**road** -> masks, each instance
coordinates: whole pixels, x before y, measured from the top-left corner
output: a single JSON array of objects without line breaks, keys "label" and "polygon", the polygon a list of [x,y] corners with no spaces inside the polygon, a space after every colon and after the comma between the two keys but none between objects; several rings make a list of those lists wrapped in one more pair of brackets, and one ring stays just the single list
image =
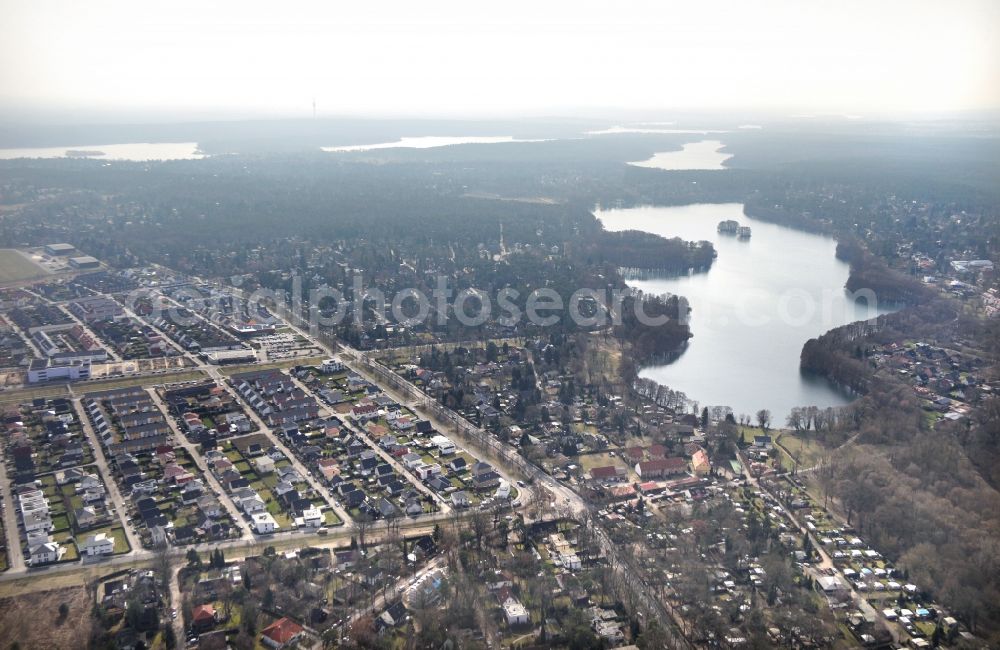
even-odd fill
[{"label": "road", "polygon": [[248,524],[243,518],[243,513],[238,509],[228,493],[224,490],[214,475],[206,465],[197,447],[187,439],[186,435],[180,431],[172,415],[155,388],[147,388],[146,390],[155,404],[160,409],[172,431],[175,442],[185,449],[192,459],[195,465],[203,475],[209,486],[231,517],[241,532],[241,536],[253,536]]},{"label": "road", "polygon": [[[391,465],[397,473],[405,478],[414,489],[435,501],[443,512],[447,512],[452,509],[445,500],[438,494],[431,490],[421,481],[409,471],[395,458],[378,446],[378,441],[372,439],[365,430],[358,427],[346,417],[336,415],[337,419],[341,421],[345,427],[363,441],[385,462]],[[321,400],[307,387],[299,382],[297,382],[300,388],[313,397],[318,403],[322,404]]]},{"label": "road", "polygon": [[[193,548],[202,553],[217,549],[223,550],[229,559],[259,554],[263,547],[272,546],[280,550],[306,547],[327,548],[345,548],[357,531],[353,524],[330,530],[326,536],[304,532],[285,533],[276,535],[255,536],[251,539],[243,538],[208,544],[169,547],[168,554],[172,561],[184,560],[188,551]],[[38,578],[76,572],[81,569],[81,563],[64,563],[44,566],[34,569],[9,570],[0,574],[0,584],[29,579],[28,591],[45,589],[44,583],[35,590],[30,585],[37,582]],[[444,524],[467,517],[469,513],[433,513],[414,518],[408,518],[399,524],[399,531],[410,536],[429,534],[436,524]],[[128,554],[115,556],[87,566],[105,568],[109,573],[123,567],[135,567],[151,565],[156,558],[156,551],[141,548]],[[368,527],[366,538],[370,544],[379,543],[385,535],[384,527]]]},{"label": "road", "polygon": [[[384,366],[356,350],[345,348],[340,358],[351,369],[379,385],[394,400],[427,418],[441,431],[455,431],[475,456],[493,461],[502,474],[530,479],[553,494],[558,507],[575,516],[593,510],[578,494],[523,458],[513,449],[482,429],[474,426],[455,412],[445,408]],[[602,549],[614,569],[622,574],[624,584],[631,590],[633,602],[651,618],[661,620],[670,637],[670,647],[690,647],[662,604],[657,600],[639,572],[599,526],[596,533]],[[353,533],[356,528],[344,514],[345,526],[330,531],[330,535],[324,538],[306,533],[285,533],[262,539],[252,535],[248,538],[215,544],[210,547],[232,550],[255,548],[262,544],[333,546]],[[326,499],[326,493],[313,476],[283,444],[277,440],[252,409],[236,396],[261,429],[290,460],[297,471]],[[467,516],[467,513],[440,512],[407,520],[399,529],[405,531]],[[314,345],[332,356],[331,347],[300,327],[301,318],[284,313],[287,322]],[[127,556],[122,556],[106,561],[109,566],[153,560],[153,552],[137,550]],[[196,360],[199,367],[217,381],[224,384],[221,372]],[[188,550],[182,547],[169,550],[171,558],[181,558]],[[46,571],[73,571],[77,565],[56,565]],[[0,582],[18,578],[18,573],[9,571],[0,578]],[[522,488],[520,497],[526,503],[531,495],[531,488]]]},{"label": "road", "polygon": [[93,451],[96,465],[116,513],[123,526],[128,541],[133,551],[142,548],[141,543],[128,518],[128,512],[125,501],[114,478],[114,474],[109,467],[101,444],[93,430],[90,420],[83,408],[81,398],[75,395],[71,386],[70,391],[72,402],[81,425]]},{"label": "road", "polygon": [[[835,570],[835,565],[823,545],[807,527],[801,524],[793,512],[786,507],[782,507],[781,511],[784,518],[802,534],[808,535],[813,548],[821,557],[819,564],[807,565],[806,568],[814,580],[827,575],[828,571]],[[847,583],[851,600],[865,615],[869,620],[880,621],[881,615],[855,588],[853,584],[840,577]],[[738,451],[739,460],[750,483],[754,488],[771,496],[776,503],[781,503],[777,496],[748,471],[750,466],[742,451]],[[898,637],[895,631],[890,630],[894,638]]]},{"label": "road", "polygon": [[[535,485],[543,487],[555,497],[554,504],[569,511],[577,520],[588,511],[597,522],[596,510],[574,491],[537,467],[529,463],[509,446],[504,444],[487,432],[474,426],[455,412],[445,408],[419,391],[416,387],[380,364],[349,348],[339,355],[344,363],[367,378],[378,377],[384,390],[400,403],[408,405],[411,409],[429,416],[432,421],[444,419],[461,433],[466,442],[485,446],[493,457],[501,459],[507,468],[534,480]],[[630,590],[633,601],[650,619],[660,621],[672,648],[687,648],[691,646],[662,602],[657,598],[630,557],[621,551],[601,527],[597,526],[595,531],[603,553],[613,568],[623,576],[622,583]]]},{"label": "road", "polygon": [[4,531],[6,536],[6,544],[9,568],[7,572],[25,570],[25,563],[16,512],[6,468],[6,457],[0,457],[0,492],[2,492],[3,516]]},{"label": "road", "polygon": [[171,574],[169,587],[170,603],[171,607],[177,611],[177,617],[172,620],[171,624],[174,630],[177,646],[174,647],[184,647],[184,640],[187,639],[184,628],[184,617],[181,606],[182,602],[182,595],[180,589],[179,573],[184,565],[179,565],[171,569]]},{"label": "road", "polygon": [[[593,515],[593,507],[586,503],[578,494],[523,458],[511,447],[484,430],[474,426],[457,413],[444,407],[421,391],[414,385],[378,362],[338,341],[341,351],[338,357],[347,367],[377,384],[394,400],[429,419],[440,431],[455,430],[478,456],[501,460],[506,471],[529,478],[555,495],[557,503],[577,517],[588,511]],[[646,613],[650,620],[659,620],[668,635],[670,647],[686,649],[690,646],[666,608],[654,595],[631,560],[622,553],[598,525],[597,529],[603,552],[613,567],[623,575],[623,582],[631,591],[634,600]],[[301,327],[306,324],[301,317],[281,309],[281,314],[292,328],[322,349],[332,352],[331,348]],[[440,426],[446,421],[451,427]]]},{"label": "road", "polygon": [[272,431],[256,412],[237,392],[230,389],[218,368],[209,365],[206,369],[219,385],[223,386],[236,401],[247,415],[258,426],[258,433],[265,435],[274,446],[288,459],[292,466],[315,491],[329,509],[336,513],[341,522],[349,522],[350,518],[346,511],[329,497],[329,489],[323,486],[314,475],[282,441],[277,438]]}]

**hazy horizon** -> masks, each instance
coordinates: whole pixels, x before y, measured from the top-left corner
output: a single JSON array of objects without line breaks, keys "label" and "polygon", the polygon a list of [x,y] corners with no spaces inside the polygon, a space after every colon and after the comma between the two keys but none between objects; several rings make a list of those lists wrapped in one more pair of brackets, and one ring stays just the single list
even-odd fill
[{"label": "hazy horizon", "polygon": [[1000,3],[844,2],[821,4],[779,0],[755,5],[729,0],[715,2],[637,3],[623,8],[606,2],[526,4],[481,7],[451,2],[428,5],[391,2],[355,7],[309,3],[287,7],[258,3],[174,3],[162,9],[115,1],[84,4],[60,0],[42,5],[0,0],[5,19],[0,29],[0,119],[33,121],[196,120],[312,117],[314,99],[318,117],[560,117],[737,112],[780,118],[803,114],[852,115],[873,119],[992,114],[1000,107],[1000,48],[993,34],[1000,21]]}]

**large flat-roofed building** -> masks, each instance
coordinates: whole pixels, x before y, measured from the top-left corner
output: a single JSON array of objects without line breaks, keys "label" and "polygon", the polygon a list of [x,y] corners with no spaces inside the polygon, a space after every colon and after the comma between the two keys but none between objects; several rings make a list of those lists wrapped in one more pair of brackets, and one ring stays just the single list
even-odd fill
[{"label": "large flat-roofed building", "polygon": [[88,322],[111,320],[116,320],[124,315],[124,310],[121,305],[112,299],[101,296],[83,298],[69,303],[68,307],[71,312],[83,321]]},{"label": "large flat-roofed building", "polygon": [[29,383],[37,383],[54,380],[81,380],[90,378],[91,364],[89,360],[75,360],[68,362],[59,362],[41,359],[32,361],[29,367],[27,377]]},{"label": "large flat-roofed building", "polygon": [[235,350],[219,350],[205,353],[201,355],[206,361],[212,364],[218,365],[245,363],[252,363],[257,361],[257,356],[255,351],[251,349],[237,349]]},{"label": "large flat-roofed building", "polygon": [[100,264],[98,260],[91,256],[83,255],[85,256],[78,256],[69,258],[69,263],[71,267],[78,269],[94,269],[99,268]]},{"label": "large flat-roofed building", "polygon": [[45,245],[44,249],[46,253],[52,256],[67,256],[77,251],[73,245],[66,243],[54,243],[52,244]]}]

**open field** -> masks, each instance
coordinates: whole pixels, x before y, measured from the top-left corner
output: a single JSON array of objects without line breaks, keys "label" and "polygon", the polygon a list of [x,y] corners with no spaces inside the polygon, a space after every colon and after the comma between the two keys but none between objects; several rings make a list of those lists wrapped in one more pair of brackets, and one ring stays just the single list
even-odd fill
[{"label": "open field", "polygon": [[790,468],[796,459],[800,468],[814,467],[822,458],[824,450],[821,444],[807,434],[794,434],[790,432],[784,432],[776,439],[777,447],[791,458],[783,457],[783,464]]},{"label": "open field", "polygon": [[[94,380],[74,382],[71,386],[76,394],[138,386],[144,387],[161,384],[179,383],[204,379],[205,375],[199,370],[188,370],[179,372],[165,372],[161,374],[108,380]],[[40,385],[6,391],[0,394],[0,404],[5,404],[30,400],[39,397],[68,396],[67,383],[49,385]]]},{"label": "open field", "polygon": [[41,277],[48,275],[47,271],[17,250],[11,249],[0,249],[0,283],[16,282]]},{"label": "open field", "polygon": [[[4,644],[16,639],[21,650],[82,647],[90,637],[92,602],[85,587],[79,585],[79,576],[77,576],[77,585],[55,590],[26,594],[0,600],[0,630],[4,630]],[[60,616],[59,607],[64,603],[69,607],[65,618]]]},{"label": "open field", "polygon": [[612,466],[628,468],[627,463],[617,456],[613,456],[609,453],[599,453],[595,454],[584,454],[579,457],[579,461],[584,473],[588,473],[592,468],[612,465]]}]

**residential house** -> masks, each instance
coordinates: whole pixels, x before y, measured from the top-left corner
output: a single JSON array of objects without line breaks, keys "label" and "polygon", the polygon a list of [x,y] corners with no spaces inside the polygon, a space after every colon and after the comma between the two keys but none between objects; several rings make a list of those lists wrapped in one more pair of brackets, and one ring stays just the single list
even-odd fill
[{"label": "residential house", "polygon": [[289,646],[294,642],[302,637],[304,631],[303,627],[287,617],[282,617],[263,629],[261,633],[261,641],[267,646],[276,650],[281,650]]},{"label": "residential house", "polygon": [[255,530],[258,534],[268,534],[276,532],[279,528],[279,527],[272,515],[268,512],[258,512],[252,515],[252,519]]},{"label": "residential house", "polygon": [[217,623],[217,613],[211,603],[195,606],[191,613],[191,619],[192,625],[196,630],[201,631],[211,629]]},{"label": "residential house", "polygon": [[254,459],[254,464],[256,469],[259,474],[268,474],[275,471],[275,462],[271,457],[264,455]]},{"label": "residential house", "polygon": [[84,555],[90,557],[108,555],[114,554],[115,540],[104,533],[99,533],[90,536],[85,540],[80,549]]},{"label": "residential house", "polygon": [[703,449],[697,449],[692,456],[690,463],[691,472],[700,475],[708,474],[711,470],[711,464],[707,452]]},{"label": "residential house", "polygon": [[331,458],[326,458],[318,461],[317,465],[325,480],[329,481],[340,474],[340,470],[338,460]]},{"label": "residential house", "polygon": [[686,473],[688,467],[688,463],[685,459],[678,457],[672,457],[639,462],[635,465],[635,471],[639,477],[645,479],[672,476]]},{"label": "residential house", "polygon": [[608,482],[617,482],[626,480],[627,476],[627,472],[625,468],[611,465],[605,466],[593,467],[590,471],[591,479],[595,481]]},{"label": "residential house", "polygon": [[397,601],[387,608],[379,617],[382,623],[389,627],[396,627],[403,624],[408,617],[406,609],[402,601]]},{"label": "residential house", "polygon": [[46,542],[29,548],[29,564],[32,566],[37,566],[58,561],[64,550],[60,545],[54,542]]},{"label": "residential house", "polygon": [[247,514],[252,515],[266,511],[266,504],[260,496],[255,493],[253,495],[243,499],[240,502],[241,509]]},{"label": "residential house", "polygon": [[501,605],[508,625],[513,626],[522,625],[528,623],[528,613],[524,606],[514,597],[510,595]]},{"label": "residential house", "polygon": [[206,518],[213,519],[220,517],[222,513],[221,506],[219,502],[214,496],[206,494],[199,499],[197,503],[199,509]]}]

